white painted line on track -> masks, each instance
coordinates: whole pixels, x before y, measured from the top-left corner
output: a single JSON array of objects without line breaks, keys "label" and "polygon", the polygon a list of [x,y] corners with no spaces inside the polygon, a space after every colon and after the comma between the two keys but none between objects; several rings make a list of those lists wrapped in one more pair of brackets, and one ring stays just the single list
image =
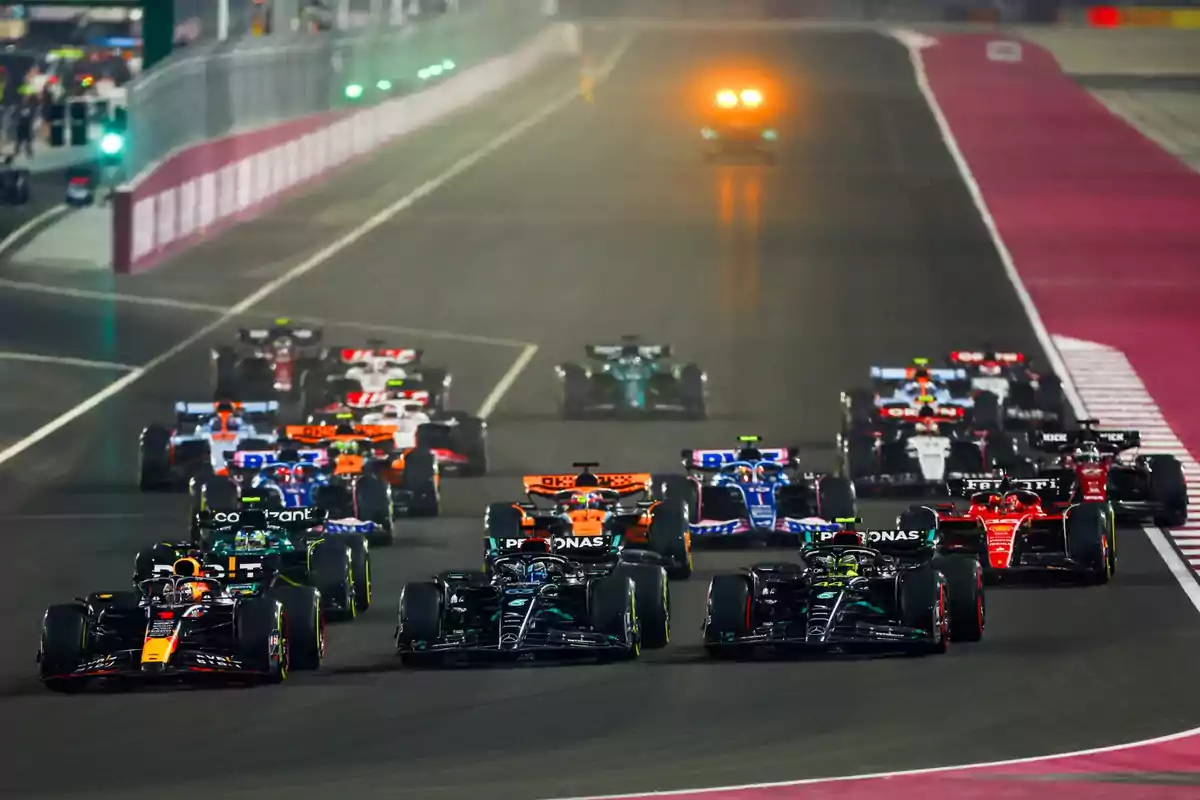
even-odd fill
[{"label": "white painted line on track", "polygon": [[[148,373],[216,331],[233,319],[248,312],[277,291],[322,265],[457,177],[569,105],[579,97],[580,89],[573,88],[454,163],[450,167],[358,225],[283,274],[267,283],[233,306],[219,313],[217,318],[104,389],[0,452],[0,465],[5,463],[135,383]],[[632,44],[636,36],[628,35],[597,71],[597,82],[606,79]],[[484,402],[494,408],[520,371],[511,369]],[[509,374],[514,376],[505,384]]]},{"label": "white painted line on track", "polygon": [[[890,35],[907,49],[917,86],[930,109],[945,144],[992,240],[1005,271],[1029,319],[1032,328],[1053,368],[1053,372],[1060,377],[1064,391],[1078,420],[1088,418],[1088,407],[1081,397],[1076,378],[1083,379],[1083,375],[1076,376],[1068,369],[1058,344],[1048,331],[1021,278],[1011,254],[1004,242],[979,186],[961,150],[939,103],[929,83],[922,56],[922,50],[937,46],[936,39],[909,29],[891,29]],[[1153,535],[1151,540],[1188,599],[1200,612],[1200,595],[1194,575],[1173,547],[1160,547]],[[1080,365],[1084,371],[1091,369],[1109,381],[1114,377],[1128,385],[1131,376],[1086,364]],[[1144,392],[1140,399],[1153,403]],[[1165,540],[1160,531],[1158,538]],[[1154,419],[1157,423],[1161,414]]]},{"label": "white painted line on track", "polygon": [[215,314],[225,314],[229,307],[158,297],[152,297],[81,289],[0,278],[0,289],[9,289],[87,300],[92,300],[140,305]]},{"label": "white painted line on track", "polygon": [[491,414],[522,372],[538,352],[538,345],[528,344],[485,399],[477,412],[478,417],[485,419]]},{"label": "white painted line on track", "polygon": [[111,362],[90,360],[68,357],[44,355],[31,353],[0,351],[0,360],[18,361],[98,369],[126,371],[135,371],[137,367],[125,364]]},{"label": "white painted line on track", "polygon": [[6,256],[9,250],[29,231],[38,225],[56,219],[66,213],[70,208],[64,204],[59,204],[44,211],[27,221],[0,241],[0,258]]},{"label": "white painted line on track", "polygon": [[673,790],[636,793],[559,797],[551,800],[633,800],[637,798],[701,796],[722,793],[735,793],[753,790],[796,787],[823,784],[940,774],[951,772],[1023,765],[1067,758],[1082,758],[1167,743],[1194,736],[1200,735],[1200,727],[1150,739],[1090,749],[1046,755],[954,766],[948,766],[832,777],[803,779],[790,781],[748,784],[686,790]]}]

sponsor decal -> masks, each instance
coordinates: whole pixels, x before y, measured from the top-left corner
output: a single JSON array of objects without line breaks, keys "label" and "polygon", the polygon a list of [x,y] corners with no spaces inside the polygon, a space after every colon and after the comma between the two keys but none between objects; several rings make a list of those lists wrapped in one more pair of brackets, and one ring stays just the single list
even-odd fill
[{"label": "sponsor decal", "polygon": [[[264,517],[268,523],[275,522],[285,523],[302,522],[320,522],[321,516],[316,508],[306,507],[307,508],[287,509],[280,510],[270,509],[256,510],[252,512],[255,518]],[[233,525],[238,524],[242,521],[242,511],[219,511],[212,514],[213,523]]]},{"label": "sponsor decal", "polygon": [[228,656],[201,653],[195,656],[195,660],[198,665],[221,668],[242,669],[244,664],[239,660]]},{"label": "sponsor decal", "polygon": [[[603,547],[605,543],[605,536],[583,536],[579,537],[554,537],[550,540],[551,548],[555,550],[564,549],[583,549]],[[530,540],[517,538],[502,539],[500,543],[502,550],[516,550],[520,548],[522,543]]]},{"label": "sponsor decal", "polygon": [[[920,541],[928,537],[929,531],[909,530],[869,530],[861,534],[867,542],[887,542]],[[833,540],[840,532],[832,532],[822,531],[819,535],[822,540]]]},{"label": "sponsor decal", "polygon": [[117,665],[117,661],[115,657],[111,655],[105,655],[88,660],[74,671],[80,673],[96,671],[115,668]]}]

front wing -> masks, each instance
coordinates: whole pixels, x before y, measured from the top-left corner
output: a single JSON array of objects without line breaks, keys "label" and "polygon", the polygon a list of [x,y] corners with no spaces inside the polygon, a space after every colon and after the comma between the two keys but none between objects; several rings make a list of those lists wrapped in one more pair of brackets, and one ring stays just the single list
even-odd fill
[{"label": "front wing", "polygon": [[434,641],[398,645],[397,652],[402,655],[437,655],[484,660],[523,660],[537,658],[565,658],[627,653],[634,649],[633,641],[585,630],[573,629],[550,629],[544,632],[517,637],[485,636],[476,631],[447,634]]},{"label": "front wing", "polygon": [[106,654],[89,656],[68,675],[45,676],[50,679],[65,679],[85,681],[96,679],[127,680],[153,682],[164,682],[212,679],[238,681],[266,677],[264,673],[249,667],[239,659],[226,653],[200,649],[179,650],[173,654],[168,664],[141,664],[141,649],[114,651]]},{"label": "front wing", "polygon": [[925,647],[934,640],[933,631],[885,622],[858,621],[828,625],[822,623],[810,625],[803,621],[763,624],[749,634],[739,637],[729,633],[715,636],[706,633],[705,646],[711,648],[745,649],[759,647],[819,652],[865,650],[890,652]]}]

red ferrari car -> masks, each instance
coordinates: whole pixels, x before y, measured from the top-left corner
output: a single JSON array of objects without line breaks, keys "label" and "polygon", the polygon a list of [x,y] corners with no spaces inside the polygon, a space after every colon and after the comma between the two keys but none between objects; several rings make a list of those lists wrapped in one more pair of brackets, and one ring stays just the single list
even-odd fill
[{"label": "red ferrari car", "polygon": [[1107,583],[1116,569],[1115,528],[1111,506],[1105,502],[1057,502],[1062,490],[1056,478],[1014,479],[1005,477],[949,481],[950,493],[969,498],[965,510],[951,502],[911,507],[898,518],[898,528],[913,530],[939,530],[947,546],[957,551],[978,552],[986,582],[1017,574],[1061,574],[1074,576],[1095,584]]}]

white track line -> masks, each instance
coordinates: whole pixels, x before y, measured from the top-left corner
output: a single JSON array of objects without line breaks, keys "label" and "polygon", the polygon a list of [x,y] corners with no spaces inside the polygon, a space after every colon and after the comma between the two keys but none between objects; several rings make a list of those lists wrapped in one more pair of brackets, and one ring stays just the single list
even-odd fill
[{"label": "white track line", "polygon": [[478,417],[486,419],[495,409],[501,400],[536,354],[539,349],[537,345],[531,343],[526,345],[517,358],[484,400],[477,413]]},{"label": "white track line", "polygon": [[671,797],[684,797],[723,793],[737,793],[755,790],[904,777],[1012,766],[1069,758],[1080,758],[1168,743],[1200,734],[1200,727],[1186,731],[1129,743],[1049,755],[961,765],[821,778],[804,779],[792,781],[750,784],[689,790],[656,791],[638,794],[632,793],[554,798],[554,800],[632,800],[636,798]]},{"label": "white track line", "polygon": [[127,371],[135,371],[137,367],[130,365],[112,362],[90,360],[68,357],[44,355],[31,353],[0,351],[0,360],[7,360],[99,369]]},{"label": "white track line", "polygon": [[[282,288],[317,268],[491,155],[569,105],[579,97],[579,88],[574,88],[541,108],[532,115],[512,126],[479,148],[458,160],[447,169],[352,229],[283,274],[267,283],[232,307],[221,312],[217,318],[104,389],[17,442],[0,452],[0,464],[5,463],[138,381],[150,371],[157,368],[237,317],[245,314]],[[635,39],[632,35],[622,41],[598,72],[597,81],[606,79]],[[494,408],[520,371],[511,369],[502,379],[503,391],[494,391],[486,398]]]},{"label": "white track line", "polygon": [[[966,186],[992,240],[1005,270],[1030,321],[1032,327],[1055,373],[1061,378],[1064,390],[1077,418],[1082,419],[1088,418],[1087,406],[1083,401],[1074,378],[1068,369],[1055,341],[1048,332],[1016,268],[1010,252],[1005,245],[976,180],[960,149],[947,120],[929,84],[921,53],[924,48],[936,45],[936,40],[910,30],[893,30],[890,35],[907,48],[917,85],[928,105],[938,126],[941,136]],[[1151,539],[1172,574],[1176,578],[1188,599],[1200,612],[1200,592],[1196,592],[1196,582],[1188,567],[1173,548],[1160,546],[1152,534]]]},{"label": "white track line", "polygon": [[59,204],[44,211],[27,221],[10,234],[0,241],[0,258],[5,257],[10,249],[30,230],[42,223],[56,218],[68,211],[69,207],[64,204]]}]

